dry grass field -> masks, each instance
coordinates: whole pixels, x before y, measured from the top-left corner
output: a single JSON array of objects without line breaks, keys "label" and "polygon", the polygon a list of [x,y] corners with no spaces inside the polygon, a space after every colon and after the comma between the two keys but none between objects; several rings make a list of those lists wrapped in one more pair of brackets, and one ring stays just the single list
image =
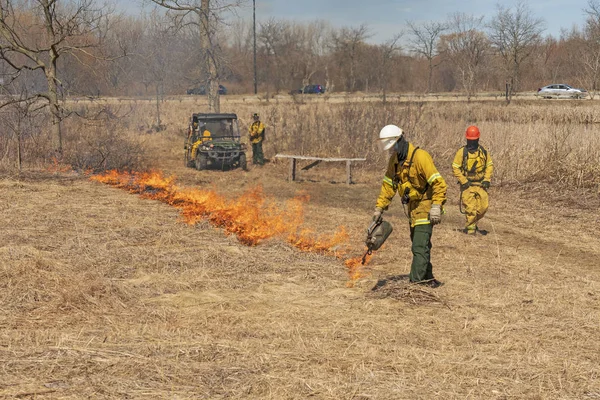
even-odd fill
[{"label": "dry grass field", "polygon": [[[237,112],[245,125],[254,109],[260,111],[269,128],[265,150],[270,159],[277,152],[328,155],[367,156],[368,162],[356,169],[354,185],[346,185],[343,166],[320,166],[300,173],[300,182],[287,182],[287,162],[272,163],[245,171],[196,171],[183,166],[183,134],[191,111],[203,111],[200,99],[171,99],[162,106],[166,131],[151,134],[153,103],[118,101],[117,112],[129,109],[121,124],[124,135],[135,135],[158,170],[177,179],[169,185],[163,180],[147,186],[129,185],[144,196],[93,180],[78,172],[29,171],[0,179],[0,398],[59,399],[433,399],[600,399],[600,315],[599,132],[600,112],[593,102],[521,102],[506,107],[499,103],[394,103],[385,107],[356,103],[250,103],[225,99],[222,111]],[[362,243],[382,177],[386,157],[375,152],[371,142],[383,122],[397,122],[408,128],[410,140],[430,151],[449,185],[447,213],[433,235],[433,272],[445,285],[435,290],[407,284],[403,276],[409,272],[411,257],[407,221],[397,200],[387,215],[396,229],[383,249],[375,254],[357,281],[351,281],[344,260],[361,255]],[[488,236],[466,237],[455,230],[463,226],[449,164],[469,123],[478,124],[495,157],[497,176],[490,191],[491,208],[480,227],[489,230]],[[238,228],[264,224],[271,229],[256,246],[243,245]],[[343,225],[348,235],[330,251],[322,251],[310,239],[331,237]],[[195,214],[181,202],[192,199],[204,207]],[[297,195],[311,199],[292,211],[288,208]],[[289,236],[302,230],[306,247]]]}]

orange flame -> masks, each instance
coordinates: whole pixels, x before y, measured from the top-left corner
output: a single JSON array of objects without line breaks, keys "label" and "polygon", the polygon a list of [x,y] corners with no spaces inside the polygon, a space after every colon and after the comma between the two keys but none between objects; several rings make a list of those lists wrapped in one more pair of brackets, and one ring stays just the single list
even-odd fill
[{"label": "orange flame", "polygon": [[362,262],[363,258],[362,256],[350,258],[345,260],[344,263],[347,269],[348,274],[350,279],[345,286],[349,287],[353,287],[355,282],[361,278],[368,276],[368,274],[364,271],[364,267],[371,261],[373,255],[367,255],[365,258],[365,262],[363,266]]},{"label": "orange flame", "polygon": [[[304,206],[309,200],[308,195],[299,195],[286,202],[283,208],[271,197],[265,195],[261,186],[250,189],[235,199],[227,199],[213,190],[191,189],[181,189],[175,185],[175,176],[166,177],[160,172],[136,173],[123,173],[116,171],[109,171],[104,174],[91,177],[92,180],[111,185],[139,195],[144,198],[158,200],[181,209],[181,215],[186,223],[194,224],[203,219],[207,219],[214,225],[223,228],[227,234],[235,234],[239,241],[245,245],[254,246],[269,238],[280,237],[301,251],[330,255],[340,259],[346,254],[349,236],[345,227],[341,226],[333,235],[322,234],[318,235],[306,228],[302,227],[304,220]],[[364,276],[361,267],[362,256],[344,260],[352,283]]]}]

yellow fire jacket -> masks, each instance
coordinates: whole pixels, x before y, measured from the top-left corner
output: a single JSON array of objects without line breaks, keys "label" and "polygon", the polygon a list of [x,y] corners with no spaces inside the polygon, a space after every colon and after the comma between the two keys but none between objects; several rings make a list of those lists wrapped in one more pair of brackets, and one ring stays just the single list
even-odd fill
[{"label": "yellow fire jacket", "polygon": [[202,144],[210,142],[212,138],[210,131],[206,130],[204,130],[202,137],[199,137],[192,145],[191,159],[195,159],[197,151],[197,148]]},{"label": "yellow fire jacket", "polygon": [[250,141],[254,144],[262,142],[264,138],[264,132],[265,128],[264,124],[260,121],[255,121],[250,125],[249,129]]},{"label": "yellow fire jacket", "polygon": [[490,181],[493,171],[493,163],[491,155],[481,145],[476,152],[472,153],[466,151],[464,146],[457,151],[452,166],[454,175],[461,185],[469,181],[478,183],[484,181]]},{"label": "yellow fire jacket", "polygon": [[408,209],[411,226],[430,224],[429,214],[432,204],[438,204],[443,205],[446,201],[446,192],[447,186],[445,181],[435,166],[432,157],[424,150],[415,148],[410,142],[406,160],[401,164],[399,163],[397,153],[393,152],[390,158],[387,171],[385,175],[376,206],[386,210],[397,192],[402,196],[406,194],[409,200]]}]

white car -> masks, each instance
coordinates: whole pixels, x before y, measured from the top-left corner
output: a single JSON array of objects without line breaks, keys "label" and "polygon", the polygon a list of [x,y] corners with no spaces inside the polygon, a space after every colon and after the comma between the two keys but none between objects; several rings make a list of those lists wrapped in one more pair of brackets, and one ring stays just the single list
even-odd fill
[{"label": "white car", "polygon": [[553,84],[538,89],[537,96],[544,98],[569,98],[580,99],[586,97],[587,91],[583,89],[577,89],[565,84]]}]

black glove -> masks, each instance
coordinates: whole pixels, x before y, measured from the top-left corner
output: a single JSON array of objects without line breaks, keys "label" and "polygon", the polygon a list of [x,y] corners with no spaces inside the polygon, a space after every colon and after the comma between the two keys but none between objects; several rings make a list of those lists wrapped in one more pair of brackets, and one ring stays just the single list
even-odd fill
[{"label": "black glove", "polygon": [[471,186],[471,182],[469,181],[468,181],[465,183],[460,185],[461,192],[462,191],[463,191],[467,189]]},{"label": "black glove", "polygon": [[488,181],[482,181],[481,183],[481,187],[486,190],[489,189],[490,185],[490,182]]},{"label": "black glove", "polygon": [[401,203],[405,205],[409,203],[410,201],[409,192],[410,194],[410,189],[408,188],[406,188],[401,198]]}]

